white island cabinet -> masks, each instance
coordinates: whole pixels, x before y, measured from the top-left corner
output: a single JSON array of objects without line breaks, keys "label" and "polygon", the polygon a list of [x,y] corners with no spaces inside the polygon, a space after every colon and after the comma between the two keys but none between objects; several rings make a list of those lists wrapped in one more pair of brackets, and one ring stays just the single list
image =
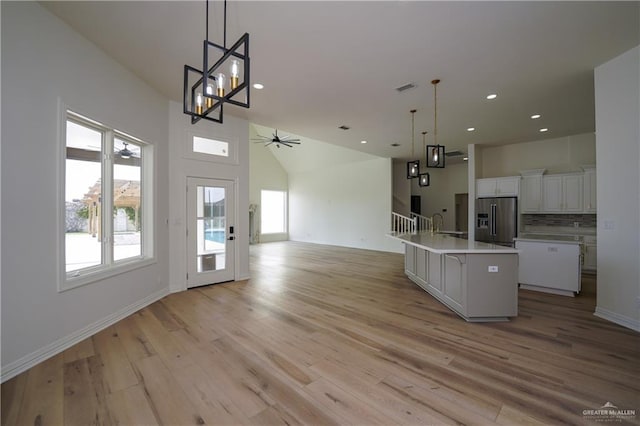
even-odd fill
[{"label": "white island cabinet", "polygon": [[420,234],[392,234],[391,237],[398,239],[405,244],[405,272],[412,281],[466,320],[472,322],[505,321],[517,315],[518,283],[518,251],[512,248],[491,244],[476,242],[441,234],[422,233]]},{"label": "white island cabinet", "polygon": [[522,289],[539,291],[568,296],[573,296],[581,291],[581,241],[579,236],[568,236],[526,234],[514,239],[516,246],[520,253],[519,281]]}]

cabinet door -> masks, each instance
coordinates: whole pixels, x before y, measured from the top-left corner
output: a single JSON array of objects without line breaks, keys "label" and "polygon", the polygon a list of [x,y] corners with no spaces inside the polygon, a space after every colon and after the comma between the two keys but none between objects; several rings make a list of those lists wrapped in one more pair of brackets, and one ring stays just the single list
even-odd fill
[{"label": "cabinet door", "polygon": [[496,196],[502,197],[513,196],[518,196],[519,192],[520,177],[506,177],[504,178],[496,178]]},{"label": "cabinet door", "polygon": [[496,195],[496,178],[489,178],[485,179],[476,179],[476,197],[492,197]]},{"label": "cabinet door", "polygon": [[465,255],[445,255],[445,262],[444,295],[448,300],[456,305],[460,312],[464,314],[463,290],[466,280],[464,264],[466,257]]},{"label": "cabinet door", "polygon": [[590,170],[585,172],[584,177],[583,186],[584,208],[585,213],[596,213],[596,174],[595,170]]},{"label": "cabinet door", "polygon": [[416,276],[422,283],[426,285],[427,281],[427,258],[428,252],[424,249],[416,248]]},{"label": "cabinet door", "polygon": [[542,175],[537,175],[535,176],[524,176],[522,179],[522,187],[520,201],[521,209],[523,213],[533,213],[541,211],[542,197]]},{"label": "cabinet door", "polygon": [[416,272],[416,247],[409,244],[405,244],[405,273],[410,274],[415,276]]},{"label": "cabinet door", "polygon": [[543,179],[543,211],[548,212],[562,212],[563,196],[562,191],[563,185],[562,176],[545,176]]},{"label": "cabinet door", "polygon": [[442,292],[442,259],[443,255],[438,254],[431,252],[427,252],[428,262],[427,270],[428,276],[428,285],[432,290],[439,294],[443,293]]},{"label": "cabinet door", "polygon": [[585,246],[583,270],[594,271],[597,269],[597,245],[588,243]]},{"label": "cabinet door", "polygon": [[568,212],[583,212],[583,175],[568,175],[563,177],[563,211]]}]

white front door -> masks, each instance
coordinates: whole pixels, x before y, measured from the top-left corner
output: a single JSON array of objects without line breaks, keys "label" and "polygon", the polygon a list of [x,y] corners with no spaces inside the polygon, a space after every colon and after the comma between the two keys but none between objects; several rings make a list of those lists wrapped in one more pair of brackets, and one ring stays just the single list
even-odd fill
[{"label": "white front door", "polygon": [[187,288],[234,280],[235,275],[235,264],[234,257],[235,247],[234,222],[234,185],[233,181],[199,178],[188,178],[187,185],[187,213],[188,217],[187,230]]}]

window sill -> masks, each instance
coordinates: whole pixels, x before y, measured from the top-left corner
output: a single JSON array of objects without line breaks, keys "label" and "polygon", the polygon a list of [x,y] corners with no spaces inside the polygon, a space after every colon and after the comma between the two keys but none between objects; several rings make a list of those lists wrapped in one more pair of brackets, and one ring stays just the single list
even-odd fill
[{"label": "window sill", "polygon": [[60,293],[86,285],[100,281],[128,272],[142,268],[156,263],[156,258],[136,258],[129,260],[120,262],[108,268],[102,269],[96,271],[81,273],[76,277],[69,278],[64,271],[58,287],[58,292]]}]

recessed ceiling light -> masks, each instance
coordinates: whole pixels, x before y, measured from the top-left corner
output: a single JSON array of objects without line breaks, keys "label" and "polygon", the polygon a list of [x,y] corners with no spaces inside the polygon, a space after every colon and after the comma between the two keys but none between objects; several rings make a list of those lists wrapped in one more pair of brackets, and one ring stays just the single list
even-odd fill
[{"label": "recessed ceiling light", "polygon": [[531,119],[538,119],[542,116],[539,114],[535,114],[531,116]]},{"label": "recessed ceiling light", "polygon": [[475,128],[474,127],[471,127],[467,128],[468,133],[469,132],[471,132],[475,131]]},{"label": "recessed ceiling light", "polygon": [[538,131],[543,132],[547,132],[548,130],[548,128],[542,128]]},{"label": "recessed ceiling light", "polygon": [[364,144],[368,143],[367,142],[366,140],[363,140],[359,143]]},{"label": "recessed ceiling light", "polygon": [[253,83],[253,88],[258,89],[256,90],[260,90],[264,88],[264,85],[260,83],[255,83],[254,85]]},{"label": "recessed ceiling light", "polygon": [[495,99],[496,97],[497,99],[497,94],[491,94],[487,95],[486,99],[491,100]]}]

